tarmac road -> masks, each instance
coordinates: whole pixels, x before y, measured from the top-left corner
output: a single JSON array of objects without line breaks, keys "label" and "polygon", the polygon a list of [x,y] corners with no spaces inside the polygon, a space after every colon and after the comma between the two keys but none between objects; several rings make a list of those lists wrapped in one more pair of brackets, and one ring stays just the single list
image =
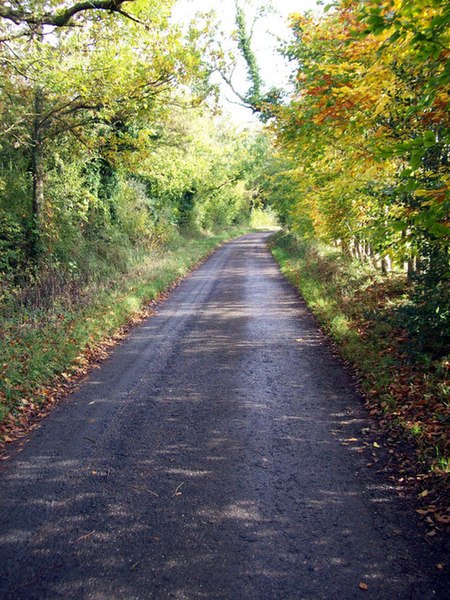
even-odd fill
[{"label": "tarmac road", "polygon": [[[367,430],[367,416],[350,377],[329,351],[313,319],[279,271],[264,244],[268,234],[249,234],[224,246],[178,287],[153,317],[134,330],[81,388],[58,406],[33,435],[23,451],[2,465],[0,476],[0,597],[19,599],[296,599],[413,599],[448,598],[445,577],[435,566],[444,558],[418,524],[410,501],[400,499],[382,472],[366,466],[375,451]],[[369,586],[367,592],[359,588],[361,581]]]}]

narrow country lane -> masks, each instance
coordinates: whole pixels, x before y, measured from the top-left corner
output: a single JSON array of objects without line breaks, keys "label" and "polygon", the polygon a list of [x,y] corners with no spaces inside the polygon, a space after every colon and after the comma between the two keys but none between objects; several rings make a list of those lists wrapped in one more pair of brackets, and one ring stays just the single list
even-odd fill
[{"label": "narrow country lane", "polygon": [[[444,557],[424,538],[408,500],[400,500],[383,475],[365,465],[372,459],[372,448],[362,450],[367,423],[364,409],[350,377],[329,352],[312,318],[276,266],[264,244],[268,234],[249,234],[222,247],[184,282],[158,310],[157,314],[139,327],[83,385],[80,390],[60,404],[31,437],[24,450],[1,466],[0,597],[19,599],[280,599],[425,599],[447,597],[443,575],[435,566]],[[358,587],[361,581],[369,586],[366,592]]]}]

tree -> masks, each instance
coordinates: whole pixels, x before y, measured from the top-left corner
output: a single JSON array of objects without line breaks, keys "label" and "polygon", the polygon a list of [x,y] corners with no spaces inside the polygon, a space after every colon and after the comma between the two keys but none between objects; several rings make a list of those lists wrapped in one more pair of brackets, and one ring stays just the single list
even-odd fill
[{"label": "tree", "polygon": [[[31,44],[19,39],[4,44],[2,62],[7,68],[1,91],[5,111],[13,120],[4,122],[4,133],[15,138],[16,145],[29,152],[33,185],[32,208],[35,253],[39,248],[43,224],[46,219],[44,186],[46,155],[58,139],[70,135],[92,152],[96,149],[108,155],[107,160],[114,163],[114,157],[144,142],[151,132],[142,119],[162,120],[174,98],[175,86],[188,86],[191,81],[206,80],[208,75],[195,48],[195,36],[184,41],[177,30],[168,26],[167,9],[172,3],[160,1],[146,4],[146,9],[157,13],[145,28],[125,18],[105,18],[80,29],[60,29],[47,36],[42,31],[34,36]],[[136,136],[136,125],[141,120],[143,124],[140,133]],[[206,86],[197,88],[204,95]]]},{"label": "tree", "polygon": [[[31,31],[40,31],[43,26],[64,27],[71,25],[76,17],[85,15],[92,12],[100,12],[115,13],[137,21],[136,17],[125,11],[124,6],[137,0],[97,0],[76,2],[68,6],[66,2],[57,1],[53,0],[51,3],[34,0],[16,0],[12,2],[5,2],[0,8],[0,19],[16,26],[26,26]],[[28,30],[24,27],[19,32],[9,29],[9,35],[14,37],[21,33],[25,34]],[[5,27],[4,31],[8,32]]]},{"label": "tree", "polygon": [[[437,247],[445,247],[447,199],[446,166],[448,142],[448,113],[441,109],[448,101],[444,87],[446,51],[432,52],[440,45],[424,43],[426,51],[420,60],[415,59],[418,37],[406,25],[392,36],[388,26],[390,8],[398,8],[396,19],[402,24],[401,10],[406,11],[411,18],[410,3],[361,2],[344,0],[323,19],[295,15],[291,22],[296,41],[285,50],[286,56],[297,64],[296,94],[287,107],[278,109],[276,129],[281,146],[298,157],[301,173],[296,215],[308,213],[318,238],[340,243],[347,251],[361,255],[361,248],[369,247],[369,253],[387,254],[400,264],[420,253],[431,241]],[[436,23],[442,28],[442,9],[427,9],[424,4],[411,15],[417,22]],[[384,25],[376,30],[367,27],[368,20],[375,27],[382,12]]]}]

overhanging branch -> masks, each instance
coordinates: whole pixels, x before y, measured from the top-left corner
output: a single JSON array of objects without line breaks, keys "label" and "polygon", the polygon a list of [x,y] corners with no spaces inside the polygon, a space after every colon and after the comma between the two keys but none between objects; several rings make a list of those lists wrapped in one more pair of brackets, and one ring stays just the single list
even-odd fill
[{"label": "overhanging branch", "polygon": [[34,25],[48,25],[58,27],[63,27],[69,24],[70,20],[78,14],[89,11],[94,10],[106,11],[120,14],[134,21],[139,22],[135,17],[124,11],[123,5],[128,2],[132,2],[135,0],[93,0],[89,1],[78,2],[66,8],[53,13],[49,12],[38,13],[19,8],[0,6],[0,18],[11,21],[17,25],[23,24]]},{"label": "overhanging branch", "polygon": [[237,103],[247,108],[251,109],[254,114],[260,112],[260,108],[250,102],[248,98],[242,95],[234,86],[232,82],[231,78],[226,75],[220,70],[218,71],[224,82],[228,85],[231,90],[235,95],[241,102]]}]

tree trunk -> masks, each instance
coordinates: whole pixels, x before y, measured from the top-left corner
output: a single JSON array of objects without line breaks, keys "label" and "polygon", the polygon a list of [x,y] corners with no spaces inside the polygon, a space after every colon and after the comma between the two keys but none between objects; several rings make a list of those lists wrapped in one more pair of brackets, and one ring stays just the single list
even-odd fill
[{"label": "tree trunk", "polygon": [[[32,251],[35,256],[39,254],[42,228],[44,201],[44,156],[43,141],[42,120],[44,105],[44,95],[43,90],[38,83],[34,91],[33,119],[31,153],[31,166],[33,183],[32,202]],[[42,26],[39,26],[37,33],[37,39],[40,44],[43,39]]]},{"label": "tree trunk", "polygon": [[39,254],[44,202],[44,163],[43,142],[41,128],[41,123],[43,99],[42,89],[38,88],[35,90],[34,107],[34,117],[32,137],[32,159],[31,164],[33,183],[32,208],[33,235],[32,246],[33,255]]},{"label": "tree trunk", "polygon": [[415,265],[415,261],[414,257],[411,257],[407,262],[407,278],[408,282],[411,282],[416,272]]},{"label": "tree trunk", "polygon": [[390,273],[392,268],[390,257],[386,255],[382,257],[381,262],[381,270],[384,275],[386,275]]},{"label": "tree trunk", "polygon": [[347,256],[351,256],[351,249],[348,240],[344,239],[341,239],[341,250],[343,254]]},{"label": "tree trunk", "polygon": [[420,256],[417,256],[415,260],[415,271],[417,275],[421,275],[422,269],[422,261]]},{"label": "tree trunk", "polygon": [[43,100],[41,88],[35,91],[35,98],[34,105],[35,113],[33,126],[32,149],[32,165],[33,187],[33,200],[32,204],[33,216],[34,221],[38,224],[41,220],[44,198],[44,178],[43,155],[43,143],[41,129],[42,102]]}]

